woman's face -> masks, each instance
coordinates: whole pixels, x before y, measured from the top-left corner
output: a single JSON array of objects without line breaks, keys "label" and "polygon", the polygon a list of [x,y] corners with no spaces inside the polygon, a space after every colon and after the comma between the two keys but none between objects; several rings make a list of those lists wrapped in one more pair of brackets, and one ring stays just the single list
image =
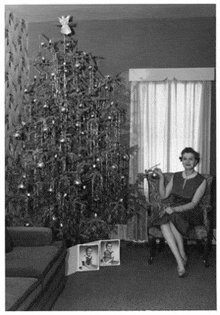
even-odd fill
[{"label": "woman's face", "polygon": [[192,169],[196,166],[197,162],[193,153],[184,153],[182,157],[182,163],[184,168],[188,170]]}]

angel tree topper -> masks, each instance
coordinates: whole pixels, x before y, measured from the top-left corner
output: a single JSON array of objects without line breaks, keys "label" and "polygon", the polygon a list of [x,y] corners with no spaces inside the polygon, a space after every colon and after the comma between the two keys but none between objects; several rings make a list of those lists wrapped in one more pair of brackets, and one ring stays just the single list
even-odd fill
[{"label": "angel tree topper", "polygon": [[69,22],[70,16],[64,17],[63,15],[60,19],[59,17],[59,22],[60,22],[62,26],[61,29],[61,33],[65,35],[67,35],[71,34],[71,30],[68,24],[69,24]]}]

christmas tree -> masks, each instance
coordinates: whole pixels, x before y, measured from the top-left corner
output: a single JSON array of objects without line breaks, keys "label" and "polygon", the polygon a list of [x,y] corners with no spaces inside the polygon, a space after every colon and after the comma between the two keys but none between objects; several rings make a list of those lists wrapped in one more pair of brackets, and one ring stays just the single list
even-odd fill
[{"label": "christmas tree", "polygon": [[72,21],[72,17],[60,18],[62,38],[54,41],[42,34],[41,48],[33,63],[37,73],[30,84],[24,89],[24,102],[22,111],[20,115],[20,125],[11,133],[15,140],[12,154],[7,156],[6,180],[8,187],[6,197],[6,213],[9,224],[50,226],[57,238],[63,238],[71,245],[109,237],[109,233],[117,223],[124,223],[139,209],[135,205],[136,192],[132,194],[128,181],[129,154],[131,150],[121,144],[123,126],[126,122],[124,109],[118,102],[118,91],[120,84],[120,80],[102,75],[98,68],[97,58],[86,52],[79,50],[74,31],[75,25]]}]

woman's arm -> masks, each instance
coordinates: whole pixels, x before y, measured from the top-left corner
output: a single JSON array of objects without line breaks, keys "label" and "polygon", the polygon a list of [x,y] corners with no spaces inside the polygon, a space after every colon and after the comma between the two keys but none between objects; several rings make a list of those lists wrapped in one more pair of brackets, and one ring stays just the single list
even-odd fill
[{"label": "woman's arm", "polygon": [[171,179],[167,185],[165,187],[164,180],[164,176],[161,170],[156,168],[155,170],[154,170],[157,175],[158,173],[159,179],[159,192],[161,199],[165,199],[168,198],[172,190],[173,184],[173,177],[172,175]]},{"label": "woman's arm", "polygon": [[184,205],[173,207],[172,208],[173,212],[181,212],[193,209],[199,203],[203,196],[205,192],[206,186],[206,180],[204,179],[203,181],[196,191],[193,198],[191,202]]}]

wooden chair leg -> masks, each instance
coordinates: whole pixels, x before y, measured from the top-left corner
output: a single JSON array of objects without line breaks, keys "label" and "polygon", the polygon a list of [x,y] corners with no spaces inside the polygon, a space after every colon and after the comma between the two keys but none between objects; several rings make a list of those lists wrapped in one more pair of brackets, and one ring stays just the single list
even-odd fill
[{"label": "wooden chair leg", "polygon": [[159,254],[164,248],[165,246],[165,239],[160,239],[160,241],[158,245],[157,246]]},{"label": "wooden chair leg", "polygon": [[150,264],[150,266],[153,262],[154,258],[156,254],[156,239],[154,237],[150,237],[149,240],[149,244],[150,256],[148,260],[148,264]]},{"label": "wooden chair leg", "polygon": [[211,247],[211,245],[210,238],[208,238],[204,240],[204,245],[203,260],[204,264],[206,268],[210,266],[209,261],[209,255]]}]

